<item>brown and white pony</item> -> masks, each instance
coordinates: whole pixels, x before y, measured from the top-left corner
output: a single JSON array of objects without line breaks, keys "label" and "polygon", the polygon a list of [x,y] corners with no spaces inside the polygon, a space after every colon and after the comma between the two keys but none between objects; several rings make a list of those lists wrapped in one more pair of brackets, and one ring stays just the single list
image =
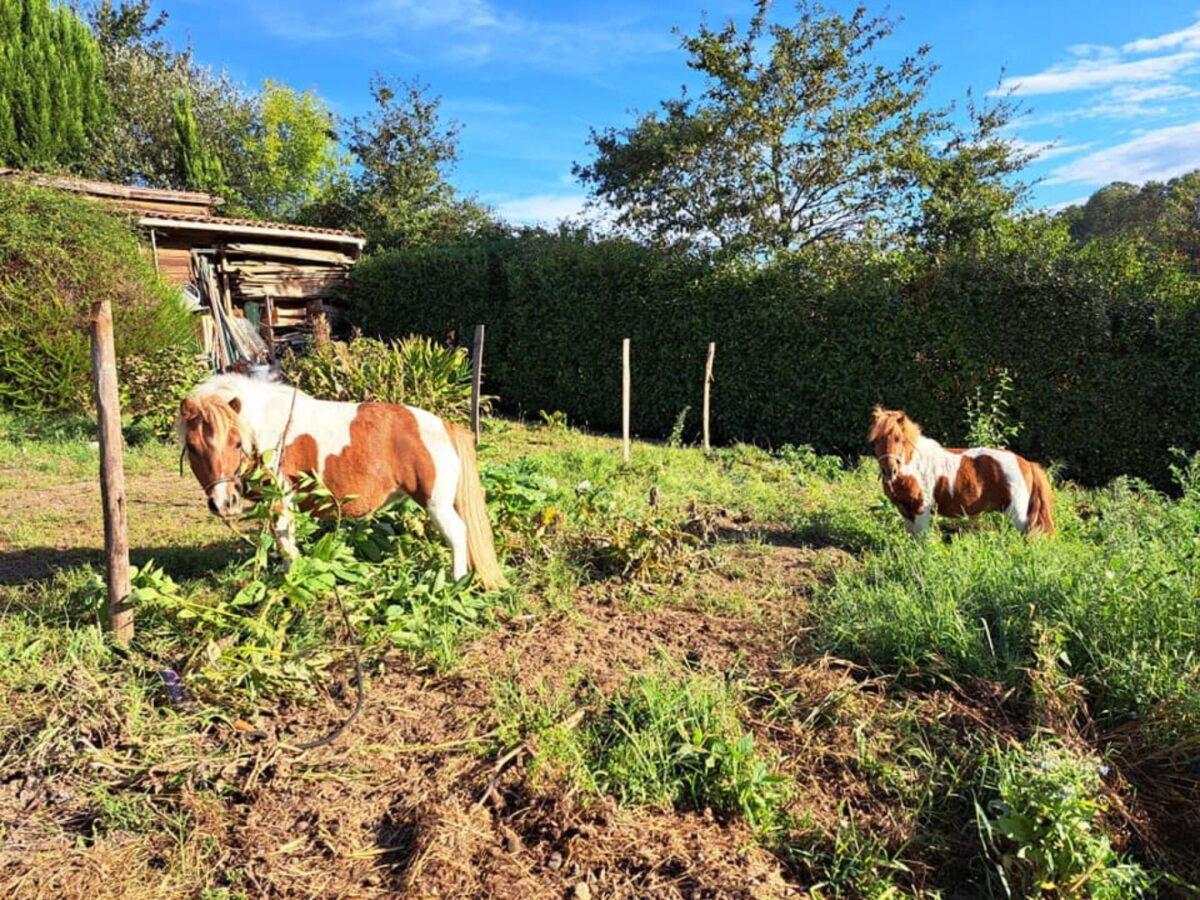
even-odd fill
[{"label": "brown and white pony", "polygon": [[879,462],[885,495],[898,507],[910,532],[918,535],[929,526],[933,512],[950,517],[970,516],[989,511],[1004,511],[1022,533],[1053,534],[1053,494],[1047,474],[1041,466],[1007,450],[986,448],[950,449],[923,435],[919,426],[901,410],[886,410],[876,405],[868,438]]},{"label": "brown and white pony", "polygon": [[[454,578],[461,578],[472,568],[485,589],[507,586],[494,550],[491,527],[475,458],[473,434],[418,408],[375,402],[353,403],[318,400],[288,385],[257,381],[241,375],[229,374],[210,377],[183,400],[175,425],[183,450],[208,499],[209,510],[225,519],[239,515],[245,493],[244,477],[268,450],[275,452],[269,466],[290,489],[302,474],[317,475],[336,498],[345,498],[340,513],[353,517],[365,515],[402,496],[410,496],[425,509],[452,550]],[[296,558],[290,494],[272,524],[276,540],[286,560]]]}]

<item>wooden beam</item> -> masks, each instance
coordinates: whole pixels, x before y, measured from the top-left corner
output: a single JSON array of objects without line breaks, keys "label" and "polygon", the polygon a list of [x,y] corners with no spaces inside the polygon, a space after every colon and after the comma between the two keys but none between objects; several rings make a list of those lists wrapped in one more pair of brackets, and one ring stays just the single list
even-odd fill
[{"label": "wooden beam", "polygon": [[137,187],[64,176],[45,175],[7,168],[0,168],[0,176],[26,177],[38,184],[98,196],[151,201],[161,200],[194,205],[213,207],[224,202],[220,197],[206,193],[165,189]]},{"label": "wooden beam", "polygon": [[101,492],[104,518],[107,596],[110,627],[117,642],[122,645],[129,645],[134,633],[133,608],[129,601],[131,590],[119,394],[118,389],[111,303],[109,298],[92,303],[93,326],[92,345],[93,380],[98,412]]},{"label": "wooden beam", "polygon": [[623,445],[623,461],[627,463],[630,458],[630,419],[631,387],[630,358],[630,338],[624,338],[622,344],[622,423]]},{"label": "wooden beam", "polygon": [[711,387],[713,379],[713,368],[715,352],[715,343],[709,342],[705,368],[703,392],[703,449],[706,454],[711,451],[710,436],[710,403]]},{"label": "wooden beam", "polygon": [[476,447],[480,442],[480,431],[481,427],[480,414],[483,350],[484,346],[485,328],[484,324],[478,324],[475,330],[472,352],[472,385],[471,408],[471,426],[474,433]]},{"label": "wooden beam", "polygon": [[252,243],[229,243],[226,251],[232,255],[315,261],[349,265],[354,261],[352,257],[339,251],[310,248]]}]

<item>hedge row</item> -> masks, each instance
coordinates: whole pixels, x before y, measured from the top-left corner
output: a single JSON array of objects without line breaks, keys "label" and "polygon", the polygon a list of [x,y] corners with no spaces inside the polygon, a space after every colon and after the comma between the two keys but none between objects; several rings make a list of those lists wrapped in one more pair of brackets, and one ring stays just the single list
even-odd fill
[{"label": "hedge row", "polygon": [[697,433],[706,344],[717,342],[713,412],[715,437],[771,444],[808,443],[825,452],[861,454],[870,406],[877,402],[906,409],[945,443],[961,441],[966,429],[964,407],[978,386],[990,387],[999,368],[1007,368],[1015,380],[1014,414],[1025,425],[1015,449],[1065,465],[1070,476],[1093,484],[1127,472],[1163,485],[1169,480],[1170,447],[1195,450],[1200,442],[1200,304],[1196,285],[1176,265],[1135,244],[1120,242],[1077,249],[1060,226],[1035,219],[1014,224],[985,245],[935,258],[844,247],[743,268],[717,267],[699,259],[669,255],[625,241],[545,234],[384,254],[359,264],[354,273],[356,319],[367,333],[392,337],[416,331],[468,344],[475,323],[487,324],[487,388],[513,411],[564,410],[572,421],[607,431],[620,427],[620,341],[632,338],[633,428],[644,437],[664,437],[685,407],[692,408],[685,436]]}]

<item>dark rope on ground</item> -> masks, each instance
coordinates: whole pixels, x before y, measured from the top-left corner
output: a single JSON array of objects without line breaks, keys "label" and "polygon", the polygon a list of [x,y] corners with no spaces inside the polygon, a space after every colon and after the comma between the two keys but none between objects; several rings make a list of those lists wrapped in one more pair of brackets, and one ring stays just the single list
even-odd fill
[{"label": "dark rope on ground", "polygon": [[350,651],[353,661],[356,686],[356,701],[353,709],[345,720],[327,735],[319,739],[294,745],[297,749],[304,750],[314,749],[332,743],[357,719],[363,707],[365,696],[362,667],[357,634],[350,621],[348,613],[337,586],[335,583],[334,593],[345,627],[350,637]]}]

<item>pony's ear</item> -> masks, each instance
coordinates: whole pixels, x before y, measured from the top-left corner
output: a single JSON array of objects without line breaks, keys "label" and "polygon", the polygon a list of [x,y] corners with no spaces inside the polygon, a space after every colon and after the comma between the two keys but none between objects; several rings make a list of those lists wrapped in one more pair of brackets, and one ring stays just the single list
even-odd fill
[{"label": "pony's ear", "polygon": [[229,405],[235,413],[240,414],[242,407],[242,402],[240,398],[235,396],[229,400]]},{"label": "pony's ear", "polygon": [[193,397],[187,397],[182,400],[180,407],[180,416],[186,422],[191,422],[201,418],[201,410],[199,405]]},{"label": "pony's ear", "polygon": [[885,415],[885,411],[882,406],[883,405],[876,403],[872,410],[872,417],[873,421],[877,421]]}]

